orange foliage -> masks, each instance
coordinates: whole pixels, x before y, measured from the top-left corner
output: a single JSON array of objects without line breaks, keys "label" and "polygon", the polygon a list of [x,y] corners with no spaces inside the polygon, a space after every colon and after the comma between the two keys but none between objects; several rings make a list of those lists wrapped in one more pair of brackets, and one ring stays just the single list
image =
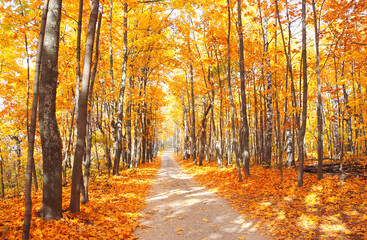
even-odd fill
[{"label": "orange foliage", "polygon": [[239,183],[235,166],[220,168],[213,162],[201,167],[195,165],[190,161],[185,161],[179,158],[180,164],[186,171],[194,176],[196,180],[213,190],[223,197],[230,200],[236,210],[250,218],[258,221],[255,226],[259,229],[264,229],[272,234],[275,239],[367,239],[367,212],[366,181],[360,178],[351,178],[343,182],[339,181],[337,176],[326,176],[323,180],[317,181],[317,176],[312,174],[305,174],[305,183],[303,188],[296,188],[297,172],[293,169],[284,169],[284,181],[280,183],[279,171],[275,169],[265,169],[260,166],[252,166],[251,171],[252,176]]},{"label": "orange foliage", "polygon": [[[31,239],[55,239],[55,235],[59,239],[133,239],[132,233],[138,224],[138,219],[142,216],[139,212],[145,205],[145,199],[153,183],[152,180],[160,166],[160,156],[153,163],[141,165],[136,171],[131,169],[122,171],[120,176],[109,177],[105,175],[91,178],[90,193],[90,202],[82,206],[80,213],[72,214],[66,210],[63,214],[63,218],[59,220],[46,221],[36,216],[36,212],[40,209],[42,202],[41,190],[33,196],[33,203],[32,224],[30,234]],[[24,211],[24,197],[10,199],[0,202],[0,238],[5,239],[21,239]],[[67,210],[70,196],[70,183],[63,190],[63,209]]]}]

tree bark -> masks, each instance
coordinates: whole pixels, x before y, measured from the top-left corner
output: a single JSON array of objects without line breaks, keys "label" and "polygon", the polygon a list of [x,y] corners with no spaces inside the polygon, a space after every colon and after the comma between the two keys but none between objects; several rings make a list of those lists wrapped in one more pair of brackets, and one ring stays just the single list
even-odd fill
[{"label": "tree bark", "polygon": [[192,118],[191,129],[191,157],[195,164],[197,163],[196,154],[196,135],[195,130],[195,103],[194,86],[193,67],[191,63],[190,65],[190,69],[191,95],[191,105],[192,115],[191,120]]},{"label": "tree bark", "polygon": [[200,141],[201,139],[201,150],[199,160],[199,166],[201,166],[203,165],[203,161],[205,153],[206,137],[206,126],[207,116],[212,106],[211,102],[205,111],[201,122],[202,123],[201,134]]},{"label": "tree bark", "polygon": [[42,208],[38,213],[42,218],[49,220],[62,218],[62,143],[56,119],[56,92],[58,81],[58,61],[59,39],[59,35],[61,15],[61,0],[51,0],[49,3],[49,11],[53,13],[47,15],[47,22],[45,30],[41,63],[41,72],[39,90],[39,123],[42,147],[43,165],[43,195]]},{"label": "tree bark", "polygon": [[[129,168],[132,168],[132,143],[131,124],[131,113],[132,105],[131,100],[132,99],[128,98],[126,112],[126,121],[125,126],[127,138],[127,163]],[[132,81],[132,77],[129,77],[129,88],[127,89],[132,89],[133,85]],[[130,90],[128,96],[130,96],[131,95],[131,91]]]},{"label": "tree bark", "polygon": [[241,0],[237,0],[238,20],[239,29],[238,27],[239,40],[239,58],[240,70],[241,92],[241,99],[242,103],[241,108],[242,115],[241,134],[241,143],[242,147],[241,148],[242,152],[241,156],[243,160],[243,169],[246,177],[250,177],[249,165],[250,159],[249,135],[249,127],[247,114],[246,89],[245,77],[244,54],[243,32],[242,19],[242,11]]},{"label": "tree bark", "polygon": [[232,146],[231,156],[234,150],[235,151],[235,155],[237,170],[239,181],[240,182],[242,182],[242,177],[240,163],[238,157],[237,145],[235,129],[235,116],[234,118],[235,112],[234,114],[235,109],[232,91],[231,80],[231,61],[230,44],[231,24],[231,15],[230,0],[227,0],[228,20],[228,25],[227,46],[227,57],[228,61],[227,76],[228,88],[230,101],[231,109],[231,123],[232,137],[232,141],[231,148]]},{"label": "tree bark", "polygon": [[2,198],[5,198],[5,189],[3,175],[4,177],[3,170],[3,164],[4,160],[2,156],[0,156],[1,160],[0,158],[0,167],[1,183],[1,188]]},{"label": "tree bark", "polygon": [[[87,113],[87,123],[86,152],[84,164],[84,181],[83,179],[84,187],[84,191],[82,192],[82,196],[81,201],[83,204],[88,202],[89,200],[89,192],[88,192],[90,172],[91,160],[92,135],[91,116],[91,111],[90,109]],[[98,65],[99,53],[99,42],[101,26],[102,18],[102,10],[99,14],[99,17],[97,31],[95,49],[95,56],[93,70],[91,77],[90,92],[89,90],[88,99],[89,105],[92,106],[93,92],[93,88],[96,76],[97,69]]]},{"label": "tree bark", "polygon": [[77,114],[77,139],[72,175],[71,197],[70,202],[70,212],[74,213],[80,211],[80,194],[82,186],[81,179],[82,181],[82,161],[85,154],[85,147],[86,143],[85,140],[86,134],[87,116],[88,96],[90,81],[91,70],[93,50],[94,44],[94,39],[96,28],[96,24],[98,16],[99,0],[92,0],[92,7],[88,26],[87,35],[85,55],[84,59],[84,63],[80,96],[78,103],[79,108]]},{"label": "tree bark", "polygon": [[319,28],[317,20],[316,7],[316,5],[315,0],[312,0],[312,5],[314,21],[315,41],[316,62],[317,74],[317,142],[318,164],[318,172],[317,172],[319,180],[323,178],[323,129],[322,106],[321,83],[320,57],[319,50]]},{"label": "tree bark", "polygon": [[[285,149],[286,147],[287,157],[286,164],[288,168],[292,166],[294,163],[294,147],[291,129],[289,125],[290,119],[290,118],[287,113],[288,105],[287,107],[288,97],[287,95],[285,98],[285,105],[284,122],[286,126],[285,134],[286,136],[286,144]],[[278,0],[275,0],[276,6],[276,14],[279,25],[281,32],[284,53],[287,61],[287,73],[289,72],[289,75],[291,79],[292,99],[293,99],[292,104],[294,108],[296,105],[294,91],[293,77],[293,73],[290,52],[291,54],[290,47],[290,43],[287,51],[286,44],[284,34],[281,21],[280,20],[278,4]],[[288,76],[287,74],[286,82],[286,90],[288,87]],[[289,30],[289,34],[291,33],[290,26],[290,21],[288,25]],[[288,10],[287,8],[287,19],[289,22],[289,17]],[[290,36],[289,38],[289,44],[290,42]]]},{"label": "tree bark", "polygon": [[217,156],[218,166],[221,168],[223,165],[224,152],[223,135],[222,125],[223,123],[222,119],[223,117],[223,109],[222,111],[223,105],[223,98],[222,81],[220,73],[219,59],[218,58],[217,51],[215,51],[215,52],[217,63],[218,76],[218,80],[220,95],[219,118],[219,134],[220,138],[218,142],[217,143]]},{"label": "tree bark", "polygon": [[25,240],[29,239],[29,233],[31,222],[32,201],[31,196],[32,174],[32,168],[34,165],[34,152],[35,134],[36,128],[37,114],[39,94],[39,78],[41,66],[41,60],[43,48],[45,28],[46,26],[48,9],[49,1],[45,0],[39,37],[39,42],[37,52],[35,73],[34,80],[33,92],[32,107],[31,113],[30,126],[28,138],[28,143],[27,164],[26,171],[25,194],[25,214],[24,218],[22,239]]},{"label": "tree bark", "polygon": [[124,10],[123,25],[124,29],[123,36],[123,57],[120,86],[119,97],[116,109],[117,113],[117,118],[115,123],[116,127],[115,131],[116,137],[115,135],[114,150],[114,164],[113,175],[119,175],[119,164],[121,156],[122,148],[122,134],[123,116],[124,100],[125,94],[127,67],[128,54],[127,45],[127,19],[128,7],[127,3],[124,3]]},{"label": "tree bark", "polygon": [[183,113],[183,117],[184,135],[184,152],[183,159],[185,160],[189,158],[189,142],[188,125],[189,125],[188,123],[187,108],[185,104],[184,95],[184,89],[182,92],[182,99]]},{"label": "tree bark", "polygon": [[307,51],[306,46],[307,48],[306,41],[306,0],[302,0],[302,52],[303,66],[302,64],[303,70],[303,90],[302,113],[302,121],[301,126],[299,131],[298,142],[299,157],[298,176],[298,187],[302,187],[303,185],[303,173],[304,151],[304,140],[306,128],[307,118],[307,94],[308,90],[307,75]]}]

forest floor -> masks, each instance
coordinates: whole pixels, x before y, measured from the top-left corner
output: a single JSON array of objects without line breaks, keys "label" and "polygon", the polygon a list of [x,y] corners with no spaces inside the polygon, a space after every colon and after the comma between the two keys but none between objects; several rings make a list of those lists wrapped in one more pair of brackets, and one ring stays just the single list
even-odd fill
[{"label": "forest floor", "polygon": [[[35,215],[40,208],[42,204],[42,190],[32,194],[33,208],[30,235],[31,239],[65,239],[69,240],[92,239],[130,239],[134,230],[137,226],[141,217],[140,211],[145,207],[145,200],[154,182],[152,181],[160,167],[160,156],[152,163],[142,165],[137,169],[120,171],[120,176],[108,176],[106,173],[98,177],[96,173],[91,177],[89,191],[90,201],[81,207],[81,212],[76,214],[72,214],[67,210],[70,198],[70,183],[63,188],[63,218],[59,220],[45,221]],[[24,197],[15,197],[5,200],[0,200],[0,239],[21,239],[24,211]]]},{"label": "forest floor", "polygon": [[147,207],[143,212],[143,217],[137,231],[134,233],[140,240],[153,240],[157,239],[168,240],[203,240],[216,239],[235,240],[242,239],[253,240],[272,239],[271,237],[262,234],[262,232],[253,228],[255,223],[253,220],[249,221],[244,219],[242,215],[232,209],[227,200],[220,197],[206,188],[201,186],[180,168],[178,163],[173,159],[171,151],[166,151],[162,157],[162,165],[157,177],[156,182],[147,200]]},{"label": "forest floor", "polygon": [[283,169],[284,179],[281,183],[280,171],[276,169],[267,169],[260,166],[250,166],[251,177],[242,182],[238,182],[237,171],[234,166],[219,168],[216,162],[206,163],[202,166],[193,165],[192,160],[182,160],[182,157],[176,157],[183,169],[197,180],[201,184],[214,191],[219,195],[229,200],[236,210],[241,213],[249,219],[256,219],[257,223],[254,227],[258,229],[267,229],[275,239],[351,239],[356,240],[367,239],[367,181],[363,178],[352,177],[340,182],[337,175],[325,174],[323,179],[318,182],[316,174],[304,173],[304,187],[297,188],[297,169]]},{"label": "forest floor", "polygon": [[[42,205],[42,191],[33,194],[32,224],[30,233],[32,239],[137,239],[148,240],[163,239],[167,240],[224,239],[350,239],[367,239],[367,181],[363,178],[350,178],[340,182],[337,175],[326,175],[323,180],[318,181],[315,174],[305,173],[304,187],[296,188],[297,174],[296,169],[284,169],[284,181],[280,182],[280,174],[278,169],[266,169],[259,166],[251,166],[251,177],[239,183],[237,179],[237,172],[234,166],[218,168],[216,162],[206,163],[202,166],[194,165],[191,160],[182,160],[182,157],[176,157],[176,161],[171,157],[172,152],[168,151],[151,163],[141,165],[139,169],[120,171],[120,176],[113,176],[93,174],[90,181],[90,202],[81,206],[81,213],[73,214],[67,211],[70,198],[70,183],[63,188],[63,218],[58,221],[45,221],[35,215]],[[13,197],[0,200],[0,239],[21,239],[24,211],[24,197]]]}]

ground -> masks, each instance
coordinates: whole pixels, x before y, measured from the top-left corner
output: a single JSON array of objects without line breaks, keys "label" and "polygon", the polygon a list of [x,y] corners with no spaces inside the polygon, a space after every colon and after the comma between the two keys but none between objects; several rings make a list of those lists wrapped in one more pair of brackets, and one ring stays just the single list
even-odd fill
[{"label": "ground", "polygon": [[245,220],[242,215],[233,210],[227,201],[204,187],[199,185],[191,176],[183,172],[178,163],[173,159],[171,151],[166,151],[162,157],[162,166],[152,190],[147,200],[147,207],[143,212],[143,218],[137,230],[134,234],[140,239],[145,240],[155,239],[170,240],[175,239],[180,240],[227,239],[225,240],[246,239],[273,239],[270,237],[262,234],[257,230],[253,228],[254,221]]}]

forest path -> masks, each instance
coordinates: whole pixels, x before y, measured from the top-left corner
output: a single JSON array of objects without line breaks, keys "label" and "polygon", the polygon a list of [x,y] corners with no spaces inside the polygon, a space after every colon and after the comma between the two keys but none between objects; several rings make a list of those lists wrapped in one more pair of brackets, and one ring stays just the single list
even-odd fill
[{"label": "forest path", "polygon": [[171,155],[172,151],[166,151],[162,157],[162,165],[157,177],[156,182],[147,200],[147,207],[143,212],[144,218],[141,219],[140,225],[134,234],[138,239],[147,240],[154,240],[158,239],[167,240],[205,240],[214,239],[233,240],[242,239],[251,240],[272,239],[271,237],[260,235],[259,231],[252,228],[253,222],[247,221],[230,207],[227,201],[219,197],[214,193],[201,186],[197,183],[187,174],[186,175]]}]

